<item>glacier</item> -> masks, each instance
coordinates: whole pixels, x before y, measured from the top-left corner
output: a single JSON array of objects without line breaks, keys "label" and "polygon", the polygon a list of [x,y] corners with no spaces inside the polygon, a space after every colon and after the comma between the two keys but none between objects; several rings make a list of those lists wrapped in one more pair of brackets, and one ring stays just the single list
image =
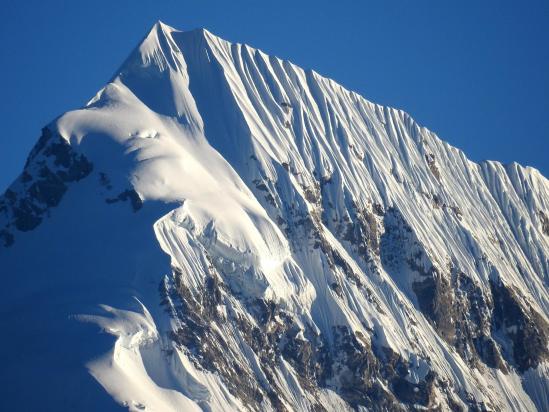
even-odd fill
[{"label": "glacier", "polygon": [[399,110],[374,104],[331,80],[245,45],[229,43],[202,29],[181,32],[158,21],[107,84],[82,108],[67,112],[45,126],[21,173],[0,199],[0,238],[2,359],[0,410],[293,411],[353,410],[542,411],[549,407],[549,181],[536,169],[491,161],[476,163]]}]

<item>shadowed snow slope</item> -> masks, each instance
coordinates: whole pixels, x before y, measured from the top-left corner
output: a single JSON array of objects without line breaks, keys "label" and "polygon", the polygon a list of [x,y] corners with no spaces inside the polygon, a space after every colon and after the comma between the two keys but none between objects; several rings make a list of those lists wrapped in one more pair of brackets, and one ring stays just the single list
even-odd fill
[{"label": "shadowed snow slope", "polygon": [[44,128],[21,174],[0,199],[0,266],[4,280],[0,295],[2,338],[1,410],[84,411],[128,409],[133,411],[332,410],[549,410],[549,181],[535,169],[492,162],[474,163],[401,111],[373,104],[328,79],[245,45],[227,43],[204,30],[179,31],[158,22],[112,79],[84,108],[66,113]]}]

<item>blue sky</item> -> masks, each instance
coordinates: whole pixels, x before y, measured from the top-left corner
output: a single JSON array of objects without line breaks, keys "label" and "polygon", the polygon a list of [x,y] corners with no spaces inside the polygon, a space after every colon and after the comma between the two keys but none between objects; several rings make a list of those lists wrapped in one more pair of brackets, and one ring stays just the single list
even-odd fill
[{"label": "blue sky", "polygon": [[425,0],[329,1],[207,1],[148,1],[144,0],[38,1],[4,1],[0,28],[2,95],[0,102],[0,192],[20,173],[27,155],[39,136],[41,128],[63,112],[81,106],[100,89],[158,18],[181,30],[204,27],[227,40],[246,43],[331,78],[375,102],[403,109],[442,138],[463,150],[473,160],[489,159],[535,166],[549,177],[549,0],[429,1]]}]

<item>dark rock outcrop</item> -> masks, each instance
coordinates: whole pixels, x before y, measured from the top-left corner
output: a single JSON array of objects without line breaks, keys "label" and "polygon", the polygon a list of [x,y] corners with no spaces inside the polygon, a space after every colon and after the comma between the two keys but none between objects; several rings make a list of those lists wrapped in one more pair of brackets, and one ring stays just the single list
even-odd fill
[{"label": "dark rock outcrop", "polygon": [[0,237],[3,241],[3,246],[9,246],[15,242],[15,231],[27,232],[36,228],[48,214],[50,210],[58,205],[66,192],[70,183],[79,181],[89,175],[93,168],[92,163],[83,155],[77,152],[60,136],[51,132],[48,128],[43,128],[41,137],[31,152],[21,175],[10,187],[0,199]]},{"label": "dark rock outcrop", "polygon": [[[417,277],[411,285],[417,301],[418,308],[424,315],[438,334],[449,344],[456,348],[461,357],[473,367],[479,367],[483,364],[491,368],[497,368],[505,373],[509,372],[507,362],[518,366],[521,371],[529,365],[535,365],[547,354],[543,342],[547,342],[547,332],[542,318],[533,311],[530,317],[524,316],[524,307],[509,295],[504,287],[496,288],[492,283],[491,294],[485,291],[470,277],[450,262],[446,267],[440,268],[434,264],[408,224],[398,210],[390,209],[384,221],[385,231],[381,243],[381,253],[382,263],[389,273],[405,269]],[[512,338],[522,342],[528,336],[529,344],[523,345],[523,349],[517,350],[517,357],[506,355],[503,350],[504,343],[499,338],[502,330],[504,337],[508,332],[502,328],[503,319],[515,319],[521,322],[521,332]],[[525,319],[537,319],[529,322]]]},{"label": "dark rock outcrop", "polygon": [[[362,406],[374,411],[401,411],[406,409],[403,405],[429,407],[433,400],[434,373],[428,373],[424,379],[415,383],[408,379],[409,363],[386,347],[373,347],[370,338],[345,326],[333,327],[330,337],[317,333],[312,327],[301,328],[294,318],[274,302],[258,299],[241,301],[222,280],[222,276],[211,264],[206,270],[207,276],[203,286],[194,292],[184,284],[182,270],[174,267],[171,279],[166,278],[160,286],[161,299],[165,308],[178,322],[180,326],[170,333],[171,340],[188,354],[197,367],[218,374],[232,394],[240,399],[252,410],[261,409],[267,401],[276,411],[285,411],[288,403],[276,377],[283,361],[288,363],[295,371],[301,387],[306,392],[313,409],[319,411],[327,410],[318,402],[317,391],[321,388],[328,388],[336,392],[353,408]],[[251,368],[245,354],[251,351],[259,361],[260,372]],[[232,350],[229,341],[238,341],[242,351],[236,352]],[[236,308],[227,313],[220,312],[219,306]]]},{"label": "dark rock outcrop", "polygon": [[504,357],[521,372],[537,367],[540,362],[549,359],[549,351],[547,347],[549,340],[549,325],[541,315],[523,298],[518,290],[505,285],[500,281],[490,281],[494,304],[493,321],[493,328],[495,332],[501,332],[505,338],[507,350],[502,353]]},{"label": "dark rock outcrop", "polygon": [[139,195],[135,190],[131,189],[127,189],[116,196],[118,197],[111,198],[107,198],[105,201],[110,204],[120,202],[124,202],[129,201],[131,205],[133,211],[136,212],[141,209],[143,205],[143,201]]}]

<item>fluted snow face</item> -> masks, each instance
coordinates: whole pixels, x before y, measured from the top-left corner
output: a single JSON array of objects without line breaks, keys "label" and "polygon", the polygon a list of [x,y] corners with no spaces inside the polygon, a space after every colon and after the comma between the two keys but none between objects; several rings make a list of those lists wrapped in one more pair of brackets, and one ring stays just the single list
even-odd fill
[{"label": "fluted snow face", "polygon": [[[30,158],[24,173],[0,200],[0,259],[19,276],[11,282],[18,295],[4,297],[5,306],[44,292],[44,274],[56,285],[47,302],[66,295],[83,297],[44,313],[55,326],[67,322],[78,331],[64,339],[72,347],[87,335],[78,320],[92,322],[117,337],[113,348],[98,359],[102,346],[74,357],[74,370],[84,365],[113,399],[131,409],[164,410],[290,410],[341,409],[404,410],[413,408],[531,410],[547,410],[549,313],[549,181],[535,169],[492,162],[476,164],[401,111],[373,104],[328,79],[244,45],[231,44],[203,30],[180,32],[159,22],[105,87],[82,109],[66,113],[49,126]],[[53,186],[56,194],[53,199],[39,195]],[[52,350],[47,362],[55,363],[60,355]],[[67,237],[81,246],[66,249]],[[38,326],[29,320],[24,335]],[[47,343],[55,335],[46,333],[40,339]],[[79,397],[80,408],[92,407]]]}]

